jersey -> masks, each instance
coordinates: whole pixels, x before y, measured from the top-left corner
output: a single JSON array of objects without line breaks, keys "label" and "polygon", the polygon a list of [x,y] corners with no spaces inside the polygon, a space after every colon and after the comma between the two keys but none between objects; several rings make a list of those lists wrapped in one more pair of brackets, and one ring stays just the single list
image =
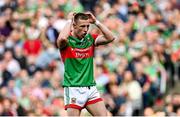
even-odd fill
[{"label": "jersey", "polygon": [[63,86],[66,87],[80,87],[93,86],[96,84],[94,78],[93,65],[94,47],[94,42],[97,36],[98,35],[94,35],[88,34],[82,39],[81,40],[70,35],[68,38],[68,40],[67,47],[61,50],[60,51],[61,56],[64,63],[65,70],[64,73],[64,77]]}]

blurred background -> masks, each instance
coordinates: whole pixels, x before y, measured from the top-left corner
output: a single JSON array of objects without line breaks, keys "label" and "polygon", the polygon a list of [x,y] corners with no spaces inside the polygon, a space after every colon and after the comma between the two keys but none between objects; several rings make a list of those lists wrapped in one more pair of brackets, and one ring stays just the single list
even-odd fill
[{"label": "blurred background", "polygon": [[[95,78],[98,88],[102,95],[110,116],[129,116],[133,115],[140,116],[146,116],[150,115],[157,116],[180,116],[180,0],[0,0],[0,116],[60,116],[68,115],[64,109],[63,100],[63,89],[62,85],[64,68],[59,52],[55,43],[59,33],[67,21],[67,14],[70,12],[79,12],[90,11],[119,38],[112,43],[104,46],[100,46],[96,48],[94,60],[95,66]],[[90,29],[90,33],[100,34],[101,33],[94,25]],[[89,115],[84,109],[82,115]]]}]

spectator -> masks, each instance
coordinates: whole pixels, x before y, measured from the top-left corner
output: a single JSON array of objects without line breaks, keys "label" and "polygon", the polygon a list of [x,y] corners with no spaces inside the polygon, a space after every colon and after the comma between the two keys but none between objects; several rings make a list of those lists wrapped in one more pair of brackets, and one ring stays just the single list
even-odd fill
[{"label": "spectator", "polygon": [[14,59],[11,51],[9,50],[7,50],[4,54],[4,59],[3,59],[7,66],[5,67],[7,67],[7,71],[11,73],[14,78],[17,74],[18,76],[18,72],[19,73],[21,69],[19,63],[18,64],[17,60]]},{"label": "spectator", "polygon": [[[120,87],[119,87],[121,95],[125,96],[127,100],[128,106],[130,107],[126,107],[130,109],[129,113],[128,111],[127,114],[128,115],[139,115],[140,111],[140,110],[142,107],[142,91],[140,86],[138,82],[134,80],[133,81],[132,72],[130,71],[125,71],[124,74],[123,78],[123,82],[121,86],[120,84]],[[137,93],[132,93],[135,92]]]}]

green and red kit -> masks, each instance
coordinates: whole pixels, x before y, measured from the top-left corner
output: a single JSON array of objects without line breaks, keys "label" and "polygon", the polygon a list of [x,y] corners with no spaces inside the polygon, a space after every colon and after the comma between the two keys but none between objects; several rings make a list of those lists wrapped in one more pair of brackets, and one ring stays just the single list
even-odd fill
[{"label": "green and red kit", "polygon": [[64,75],[64,79],[63,86],[66,87],[82,87],[93,86],[96,84],[94,79],[93,64],[94,48],[94,42],[97,37],[97,35],[93,34],[94,35],[88,34],[82,39],[81,40],[70,35],[68,38],[68,42],[67,47],[66,47],[60,51],[62,59],[64,63],[65,70]]}]

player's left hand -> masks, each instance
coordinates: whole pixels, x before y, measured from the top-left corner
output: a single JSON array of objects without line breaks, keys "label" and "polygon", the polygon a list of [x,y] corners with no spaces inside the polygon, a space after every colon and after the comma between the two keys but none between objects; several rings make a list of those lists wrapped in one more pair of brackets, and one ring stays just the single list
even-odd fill
[{"label": "player's left hand", "polygon": [[96,22],[96,18],[91,12],[87,12],[84,14],[88,15],[89,19],[89,22],[93,24]]}]

